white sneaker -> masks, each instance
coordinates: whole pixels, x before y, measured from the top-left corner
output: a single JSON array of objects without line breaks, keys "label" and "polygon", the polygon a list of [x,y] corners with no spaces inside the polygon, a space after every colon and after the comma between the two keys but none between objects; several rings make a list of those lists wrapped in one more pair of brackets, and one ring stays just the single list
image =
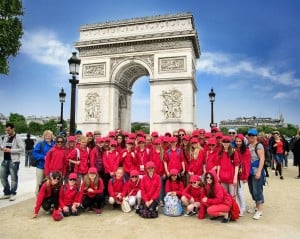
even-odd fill
[{"label": "white sneaker", "polygon": [[254,208],[248,209],[247,212],[250,213],[255,213],[259,210],[255,207]]},{"label": "white sneaker", "polygon": [[253,219],[258,220],[259,220],[262,215],[262,212],[258,211],[257,210],[253,217]]},{"label": "white sneaker", "polygon": [[10,195],[2,195],[4,196],[0,197],[0,201],[1,200],[9,199],[10,197]]},{"label": "white sneaker", "polygon": [[11,201],[15,201],[16,199],[16,195],[10,195],[9,201],[10,200]]}]

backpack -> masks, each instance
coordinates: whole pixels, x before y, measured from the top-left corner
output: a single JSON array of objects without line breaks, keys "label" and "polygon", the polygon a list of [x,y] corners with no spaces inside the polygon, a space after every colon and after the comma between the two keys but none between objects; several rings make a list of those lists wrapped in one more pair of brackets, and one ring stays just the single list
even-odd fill
[{"label": "backpack", "polygon": [[163,214],[167,216],[173,216],[171,217],[181,216],[183,213],[183,209],[180,201],[177,196],[172,196],[172,194],[170,193],[166,195],[164,199],[165,204],[163,208]]},{"label": "backpack", "polygon": [[240,209],[235,199],[233,197],[232,199],[232,205],[230,211],[230,220],[235,221],[238,219],[239,219]]},{"label": "backpack", "polygon": [[[264,144],[260,143],[262,144],[264,148],[265,161],[264,162],[264,167],[270,167],[271,165],[271,154],[268,148],[264,146]],[[255,146],[255,152],[258,157],[259,158],[257,150],[258,144],[258,142]]]},{"label": "backpack", "polygon": [[[38,161],[38,160],[33,157],[33,156],[32,154],[29,161],[29,165],[32,167],[37,167]],[[40,141],[40,146],[39,151],[41,154],[44,150],[44,141],[42,141],[41,143]]]}]

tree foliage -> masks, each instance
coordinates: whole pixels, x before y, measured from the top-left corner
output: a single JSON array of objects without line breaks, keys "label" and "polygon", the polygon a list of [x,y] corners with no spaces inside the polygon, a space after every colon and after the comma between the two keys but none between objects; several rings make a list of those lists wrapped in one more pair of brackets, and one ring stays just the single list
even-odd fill
[{"label": "tree foliage", "polygon": [[9,70],[9,63],[8,58],[11,56],[16,56],[21,46],[21,38],[23,34],[23,26],[20,17],[23,16],[23,9],[21,0],[0,0],[0,74],[8,74]]}]

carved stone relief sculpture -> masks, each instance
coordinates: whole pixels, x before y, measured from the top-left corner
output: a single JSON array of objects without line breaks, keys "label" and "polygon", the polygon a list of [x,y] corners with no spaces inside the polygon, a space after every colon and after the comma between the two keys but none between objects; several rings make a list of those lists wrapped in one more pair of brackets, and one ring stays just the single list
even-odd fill
[{"label": "carved stone relief sculpture", "polygon": [[185,57],[171,57],[167,58],[160,58],[159,61],[159,71],[160,73],[171,72],[179,72],[186,71],[186,61]]},{"label": "carved stone relief sculpture", "polygon": [[100,118],[100,98],[98,93],[94,92],[91,92],[86,95],[85,106],[85,119],[86,121],[90,121],[99,120]]},{"label": "carved stone relief sculpture", "polygon": [[181,118],[182,108],[183,95],[181,91],[174,89],[166,91],[162,91],[163,105],[162,111],[164,115],[165,119],[177,119]]},{"label": "carved stone relief sculpture", "polygon": [[101,63],[97,64],[84,64],[83,67],[83,76],[86,77],[103,76],[105,76],[105,63]]}]

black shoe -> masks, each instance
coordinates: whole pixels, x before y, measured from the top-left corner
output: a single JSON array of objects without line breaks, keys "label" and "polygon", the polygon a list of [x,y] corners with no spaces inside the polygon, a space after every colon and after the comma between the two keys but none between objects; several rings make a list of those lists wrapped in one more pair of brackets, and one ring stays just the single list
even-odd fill
[{"label": "black shoe", "polygon": [[216,217],[211,217],[210,220],[217,220],[221,217],[218,216]]},{"label": "black shoe", "polygon": [[223,218],[221,222],[224,223],[229,223],[230,219],[229,217],[227,218]]},{"label": "black shoe", "polygon": [[136,208],[135,213],[138,214],[140,213],[140,209],[138,208]]},{"label": "black shoe", "polygon": [[278,172],[276,170],[275,172],[275,176],[278,176]]},{"label": "black shoe", "polygon": [[283,176],[280,176],[280,179],[283,180],[284,179]]}]

